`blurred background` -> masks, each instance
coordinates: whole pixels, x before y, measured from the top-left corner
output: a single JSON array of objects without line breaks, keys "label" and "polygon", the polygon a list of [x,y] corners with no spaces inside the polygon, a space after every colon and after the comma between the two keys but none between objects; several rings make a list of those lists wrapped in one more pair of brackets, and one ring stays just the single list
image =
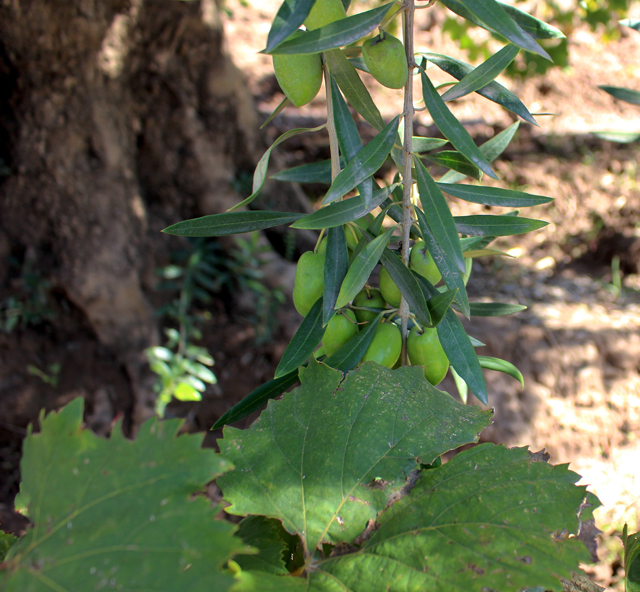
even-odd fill
[{"label": "blurred background", "polygon": [[[179,220],[224,211],[251,193],[252,170],[265,149],[289,128],[318,126],[326,118],[323,93],[303,109],[286,109],[262,130],[260,126],[283,99],[268,57],[260,53],[280,0],[100,0],[35,0],[0,4],[0,522],[7,528],[15,518],[10,511],[18,488],[21,441],[41,409],[57,409],[79,395],[86,399],[86,425],[104,435],[120,415],[129,434],[158,408],[168,416],[185,417],[188,431],[208,430],[225,411],[270,377],[300,320],[290,301],[296,259],[315,245],[316,235],[284,229],[218,240],[185,240],[160,233]],[[518,95],[536,117],[539,128],[523,122],[510,146],[495,164],[500,186],[556,198],[526,214],[551,222],[543,231],[502,240],[497,247],[514,257],[474,259],[470,298],[525,304],[528,310],[514,317],[471,320],[467,331],[487,345],[481,353],[512,361],[525,375],[525,389],[504,374],[485,372],[496,421],[483,435],[484,440],[548,450],[554,463],[569,462],[603,502],[596,521],[602,531],[599,565],[588,569],[600,584],[621,589],[620,533],[625,520],[631,530],[640,528],[640,294],[640,107],[616,100],[597,86],[610,85],[640,90],[640,34],[619,24],[620,19],[640,16],[640,3],[630,0],[530,0],[512,3],[562,30],[567,39],[547,42],[555,66],[521,54],[499,81]],[[417,13],[416,50],[444,53],[477,65],[501,47],[500,42],[436,4]],[[448,104],[480,144],[515,122],[512,114],[474,94]],[[269,181],[253,208],[308,212],[327,186]],[[271,173],[329,156],[328,137],[320,133],[296,136],[273,151]],[[400,93],[370,85],[384,117],[395,115],[401,104]],[[415,122],[419,135],[438,134],[425,111]],[[451,200],[455,215],[478,212],[482,207]],[[363,10],[381,2],[353,0],[353,10]],[[372,127],[357,121],[365,140],[373,136]],[[610,141],[619,132],[632,133],[625,143]],[[394,171],[385,165],[378,176],[387,181]],[[440,388],[457,393],[448,378]],[[221,432],[208,432],[209,445]]]}]

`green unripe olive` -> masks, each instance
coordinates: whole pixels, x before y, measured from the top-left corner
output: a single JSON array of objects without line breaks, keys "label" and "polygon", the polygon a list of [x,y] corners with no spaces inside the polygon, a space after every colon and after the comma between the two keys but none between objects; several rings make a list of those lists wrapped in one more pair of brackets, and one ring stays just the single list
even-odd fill
[{"label": "green unripe olive", "polygon": [[414,271],[424,277],[435,286],[440,281],[441,275],[431,255],[428,250],[424,241],[419,241],[414,244],[411,251],[409,267]]},{"label": "green unripe olive", "polygon": [[341,0],[316,0],[316,1],[304,22],[305,25],[308,30],[313,30],[342,19],[346,17],[346,12]]},{"label": "green unripe olive", "polygon": [[371,75],[381,84],[389,88],[398,89],[404,87],[408,78],[408,67],[404,47],[400,40],[386,32],[383,32],[379,35],[366,41],[362,47],[362,55]]},{"label": "green unripe olive", "polygon": [[[362,236],[362,234],[358,228],[354,228],[354,224],[346,224],[344,227],[348,249],[354,250]],[[374,219],[374,217],[370,212],[363,217],[354,221],[355,225],[365,230]]]},{"label": "green unripe olive", "polygon": [[425,378],[434,386],[440,383],[444,379],[449,367],[449,361],[441,345],[438,337],[436,328],[426,328],[422,334],[417,327],[414,327],[409,334],[407,341],[407,350],[412,365],[423,365]]},{"label": "green unripe olive", "polygon": [[[353,300],[353,305],[357,307],[364,307],[384,309],[387,308],[387,304],[381,294],[380,289],[370,288],[363,288]],[[359,322],[372,322],[378,315],[378,313],[361,310],[355,310],[355,316]]]},{"label": "green unripe olive", "polygon": [[293,293],[293,300],[295,308],[302,316],[306,316],[319,297],[322,296],[324,289],[324,273],[325,255],[307,251],[300,258],[297,265]]},{"label": "green unripe olive", "polygon": [[320,241],[315,251],[318,254],[326,254],[327,242],[328,242],[326,237]]},{"label": "green unripe olive", "polygon": [[385,267],[382,267],[380,271],[379,281],[381,294],[385,301],[392,307],[396,308],[400,306],[401,298],[401,291],[391,277]]},{"label": "green unripe olive", "polygon": [[[282,90],[288,99],[297,107],[307,104],[317,95],[322,83],[323,75],[321,54],[315,54],[273,55],[273,62],[276,78]],[[298,37],[307,33],[298,30],[289,39]]]},{"label": "green unripe olive", "polygon": [[322,341],[322,345],[327,356],[331,355],[337,351],[350,339],[359,332],[355,314],[351,310],[347,310],[340,313],[335,314],[328,323]]},{"label": "green unripe olive", "polygon": [[364,355],[361,361],[373,361],[381,365],[391,368],[395,365],[401,353],[402,343],[401,333],[399,327],[393,323],[385,322],[380,322],[377,327],[372,341]]}]

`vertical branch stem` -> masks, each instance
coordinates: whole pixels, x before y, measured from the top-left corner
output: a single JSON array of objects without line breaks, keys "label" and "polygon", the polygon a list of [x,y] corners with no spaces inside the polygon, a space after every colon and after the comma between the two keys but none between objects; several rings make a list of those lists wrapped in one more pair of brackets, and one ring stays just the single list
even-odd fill
[{"label": "vertical branch stem", "polygon": [[327,128],[329,136],[331,161],[331,175],[332,181],[337,177],[340,172],[340,159],[339,148],[335,125],[333,110],[331,88],[331,78],[326,61],[324,64],[324,76],[327,110]]},{"label": "vertical branch stem", "polygon": [[[402,259],[405,265],[409,265],[409,253],[410,232],[412,221],[411,208],[413,149],[412,143],[413,131],[414,104],[413,97],[414,38],[413,34],[415,7],[414,0],[405,0],[405,9],[403,13],[403,33],[406,56],[409,68],[409,74],[404,91],[404,102],[403,117],[404,123],[403,158],[404,166],[402,176],[403,181],[402,254]],[[407,340],[407,331],[409,315],[409,307],[406,301],[402,296],[399,312],[401,320],[402,344],[402,364],[406,365],[408,361],[406,344]]]}]

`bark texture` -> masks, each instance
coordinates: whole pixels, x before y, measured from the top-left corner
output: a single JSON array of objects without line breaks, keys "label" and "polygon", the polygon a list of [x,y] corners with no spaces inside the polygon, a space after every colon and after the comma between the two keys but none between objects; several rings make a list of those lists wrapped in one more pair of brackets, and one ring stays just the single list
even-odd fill
[{"label": "bark texture", "polygon": [[[168,0],[5,0],[0,5],[0,157],[12,172],[0,184],[0,260],[18,245],[39,260],[47,260],[52,285],[81,311],[98,338],[117,357],[129,377],[135,397],[135,422],[152,413],[152,377],[148,372],[143,350],[160,339],[147,294],[153,283],[154,255],[168,239],[158,231],[179,219],[223,211],[239,200],[232,183],[239,173],[251,172],[261,152],[254,105],[240,73],[225,52],[219,7],[216,1],[184,2]],[[0,282],[8,270],[0,266]]]}]

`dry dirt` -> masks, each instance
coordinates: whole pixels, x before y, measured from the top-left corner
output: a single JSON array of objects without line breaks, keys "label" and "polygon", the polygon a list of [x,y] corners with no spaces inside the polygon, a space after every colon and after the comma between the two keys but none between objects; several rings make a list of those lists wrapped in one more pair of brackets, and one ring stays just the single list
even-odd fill
[{"label": "dry dirt", "polygon": [[[551,224],[539,232],[502,241],[498,247],[519,257],[476,262],[470,285],[471,299],[523,303],[529,309],[516,317],[470,320],[467,330],[487,345],[482,354],[502,357],[516,364],[525,375],[525,389],[506,375],[487,372],[490,402],[496,411],[494,424],[483,435],[487,440],[548,450],[554,463],[569,463],[604,503],[596,513],[602,536],[599,565],[587,569],[599,583],[619,589],[622,573],[616,536],[626,520],[632,530],[640,528],[640,320],[640,198],[638,144],[623,146],[598,140],[589,132],[603,129],[640,130],[640,110],[617,103],[596,88],[598,84],[621,84],[640,89],[640,34],[624,34],[618,41],[606,44],[597,35],[579,27],[571,37],[571,66],[527,81],[499,80],[519,95],[532,112],[549,112],[555,115],[538,117],[539,129],[523,124],[516,139],[496,165],[501,186],[554,197],[554,203],[527,211],[525,215],[548,220]],[[116,412],[128,413],[131,400],[121,368],[108,364],[79,319],[76,326],[62,327],[50,322],[46,341],[31,329],[0,339],[0,351],[19,346],[25,358],[2,370],[3,381],[12,375],[16,387],[30,391],[31,408],[15,410],[0,423],[0,503],[8,504],[15,490],[19,437],[40,406],[53,408],[82,393],[89,399],[89,424],[103,432]],[[214,354],[219,384],[203,405],[174,405],[171,411],[188,417],[190,429],[206,429],[228,408],[269,377],[298,321],[289,304],[279,312],[280,325],[270,346],[255,347],[255,329],[251,322],[220,310],[206,330],[205,342]],[[280,0],[250,0],[247,6],[228,0],[227,41],[265,119],[282,98],[270,70],[270,58],[259,53]],[[451,107],[481,143],[513,122],[506,112],[486,101],[466,96]],[[296,137],[278,149],[274,166],[282,169],[329,155],[326,135]],[[431,9],[418,12],[418,47],[456,55],[456,49],[440,32],[441,14]],[[321,94],[306,109],[280,114],[265,132],[271,140],[285,130],[322,121],[325,106]],[[47,385],[26,371],[28,363],[42,366],[63,359],[58,385]],[[387,117],[399,109],[399,93],[379,90],[373,95]],[[64,347],[86,352],[86,368],[64,363]],[[416,131],[427,136],[437,133],[427,115],[419,113]],[[455,202],[455,213],[476,211],[475,207]],[[611,272],[614,256],[620,259],[621,276]],[[93,384],[91,376],[110,377],[106,384]],[[454,385],[445,381],[443,388],[455,393]],[[308,187],[312,195],[322,188]],[[372,134],[364,123],[363,134]]]}]

